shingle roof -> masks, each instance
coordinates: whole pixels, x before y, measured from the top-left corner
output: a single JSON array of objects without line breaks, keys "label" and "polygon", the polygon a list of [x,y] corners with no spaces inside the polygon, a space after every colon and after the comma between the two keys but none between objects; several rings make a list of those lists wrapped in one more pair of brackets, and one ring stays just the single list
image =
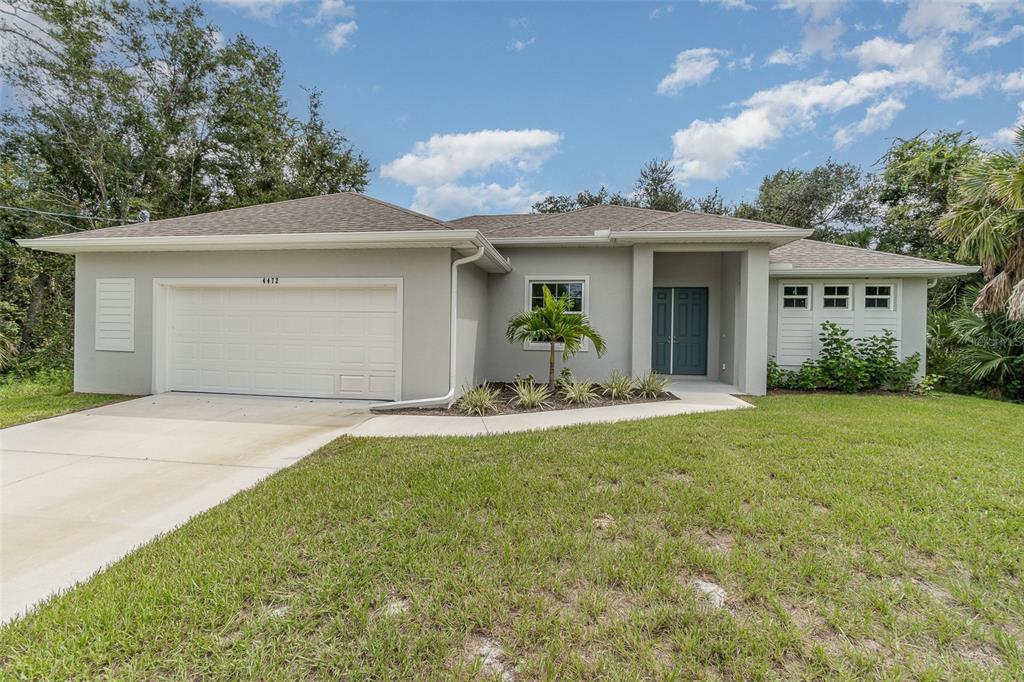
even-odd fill
[{"label": "shingle roof", "polygon": [[625,206],[601,205],[559,214],[531,214],[475,215],[448,221],[453,225],[478,229],[489,238],[506,239],[535,237],[592,236],[596,230],[610,230],[614,232],[675,232],[721,230],[764,230],[793,229],[789,227],[727,216],[684,211],[672,212]]},{"label": "shingle roof", "polygon": [[770,250],[769,263],[776,264],[787,263],[793,266],[791,272],[798,273],[802,271],[853,270],[877,271],[882,270],[932,270],[938,272],[966,268],[960,265],[850,246],[828,243],[806,239],[801,239]]},{"label": "shingle roof", "polygon": [[187,216],[78,232],[48,238],[141,237],[231,235],[339,233],[452,229],[447,223],[358,193],[345,192],[231,209]]}]

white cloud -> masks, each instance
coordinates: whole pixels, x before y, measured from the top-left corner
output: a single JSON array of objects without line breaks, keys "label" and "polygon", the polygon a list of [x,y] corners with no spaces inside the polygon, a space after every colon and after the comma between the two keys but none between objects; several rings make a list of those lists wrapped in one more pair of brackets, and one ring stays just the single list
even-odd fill
[{"label": "white cloud", "polygon": [[[833,113],[874,100],[889,97],[897,99],[900,92],[915,88],[928,88],[946,96],[956,96],[975,87],[973,80],[959,78],[945,65],[945,43],[941,40],[928,40],[904,44],[882,38],[873,38],[849,52],[866,69],[849,78],[829,81],[823,78],[792,81],[757,92],[745,101],[739,114],[724,117],[716,121],[696,120],[673,135],[673,157],[680,179],[722,179],[743,162],[744,157],[748,152],[764,148],[790,131],[813,126],[820,115]],[[890,103],[876,112],[881,121],[886,111],[892,112],[894,105]]]},{"label": "white cloud", "polygon": [[855,124],[841,128],[836,132],[833,139],[836,148],[842,148],[854,140],[857,136],[869,134],[876,131],[885,129],[891,126],[897,114],[905,108],[905,104],[894,97],[889,97],[868,108],[863,119]]},{"label": "white cloud", "polygon": [[770,54],[767,58],[765,64],[770,65],[796,65],[802,63],[803,59],[803,55],[792,52],[785,48],[779,48]]},{"label": "white cloud", "polygon": [[701,84],[707,80],[720,64],[719,58],[729,54],[724,50],[709,48],[693,48],[681,52],[677,55],[671,71],[659,83],[657,87],[657,94],[676,94],[684,88]]},{"label": "white cloud", "polygon": [[212,0],[217,4],[224,6],[237,11],[241,11],[255,18],[265,20],[273,18],[282,8],[288,5],[295,4],[300,0]]},{"label": "white cloud", "polygon": [[812,22],[822,22],[830,19],[839,13],[845,3],[841,0],[783,0],[776,5],[780,9],[787,9],[796,11],[800,15],[806,17]]},{"label": "white cloud", "polygon": [[716,2],[726,9],[739,9],[743,11],[751,11],[755,9],[755,7],[744,0],[700,0],[701,4],[704,4]]},{"label": "white cloud", "polygon": [[1015,25],[1004,33],[1000,34],[993,33],[976,36],[965,48],[967,52],[974,52],[986,49],[995,48],[1009,43],[1024,35],[1024,26],[1020,25]]},{"label": "white cloud", "polygon": [[535,43],[535,37],[531,37],[525,40],[519,39],[512,41],[508,46],[509,51],[522,52],[524,51]]},{"label": "white cloud", "polygon": [[653,19],[665,16],[671,15],[674,11],[674,5],[656,6],[649,14],[649,18]]},{"label": "white cloud", "polygon": [[1006,92],[1013,92],[1024,91],[1024,68],[1022,70],[1005,75],[1000,85],[1000,89]]},{"label": "white cloud", "polygon": [[485,130],[467,133],[437,134],[414,144],[412,151],[382,166],[381,175],[415,188],[413,208],[432,215],[448,216],[460,211],[464,212],[483,211],[489,207],[512,211],[524,210],[543,196],[528,191],[520,179],[508,186],[492,182],[469,183],[459,182],[465,175],[476,175],[495,170],[510,170],[520,174],[535,171],[556,152],[563,135],[553,131],[534,129],[518,130]]},{"label": "white cloud", "polygon": [[410,185],[441,185],[455,180],[466,173],[487,171],[497,167],[506,167],[525,172],[535,170],[548,158],[556,152],[556,146],[564,135],[556,132],[536,129],[518,130],[485,130],[467,133],[435,134],[426,141],[416,142],[412,151],[382,166],[380,174]]},{"label": "white cloud", "polygon": [[911,0],[908,5],[908,10],[900,22],[900,29],[909,36],[916,37],[933,33],[945,33],[970,32],[975,28],[976,22],[967,3],[944,0]]},{"label": "white cloud", "polygon": [[416,211],[443,218],[449,218],[461,215],[499,211],[513,213],[528,212],[532,204],[546,197],[548,192],[531,192],[518,182],[510,186],[503,186],[497,183],[481,183],[469,186],[450,183],[438,186],[422,186],[416,188],[411,208]]},{"label": "white cloud", "polygon": [[744,57],[735,59],[728,62],[727,66],[729,70],[741,69],[748,70],[752,68],[753,62],[753,54]]},{"label": "white cloud", "polygon": [[311,17],[303,21],[308,24],[313,24],[341,17],[353,17],[355,14],[355,8],[344,1],[346,0],[321,0],[316,13]]},{"label": "white cloud", "polygon": [[808,56],[820,53],[827,57],[833,55],[835,41],[846,31],[843,23],[838,19],[828,24],[821,24],[813,23],[806,26],[804,30],[804,36],[801,47],[803,54]]},{"label": "white cloud", "polygon": [[990,140],[983,140],[983,143],[987,143],[991,146],[1008,146],[1014,144],[1016,140],[1016,129],[1024,125],[1024,100],[1018,103],[1019,114],[1014,123],[1010,126],[996,131]]},{"label": "white cloud", "polygon": [[323,38],[325,44],[332,53],[346,47],[350,47],[350,38],[358,29],[357,21],[351,20],[349,21],[339,22],[326,32]]}]

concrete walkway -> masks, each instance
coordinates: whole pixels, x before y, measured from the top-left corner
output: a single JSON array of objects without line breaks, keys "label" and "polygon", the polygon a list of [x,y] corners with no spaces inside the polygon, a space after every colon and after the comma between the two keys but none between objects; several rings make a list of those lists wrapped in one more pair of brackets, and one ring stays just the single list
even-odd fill
[{"label": "concrete walkway", "polygon": [[682,394],[678,400],[590,408],[480,417],[458,416],[430,416],[381,414],[365,421],[349,430],[349,436],[388,437],[438,435],[473,436],[537,430],[584,424],[605,423],[715,411],[749,408],[753,405],[731,395],[711,392],[707,393]]},{"label": "concrete walkway", "polygon": [[299,459],[371,416],[365,405],[326,401],[170,393],[139,399],[0,430],[0,623],[49,595],[69,587],[134,549]]}]

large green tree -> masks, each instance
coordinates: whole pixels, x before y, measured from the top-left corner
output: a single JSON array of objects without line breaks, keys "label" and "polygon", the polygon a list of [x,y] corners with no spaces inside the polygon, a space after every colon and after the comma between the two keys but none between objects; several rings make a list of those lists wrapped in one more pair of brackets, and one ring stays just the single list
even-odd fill
[{"label": "large green tree", "polygon": [[952,132],[940,131],[931,135],[921,135],[908,139],[896,139],[882,159],[883,169],[879,176],[878,201],[883,212],[883,217],[877,229],[878,248],[881,250],[943,260],[955,260],[957,247],[935,234],[936,223],[953,201],[959,177],[979,156],[980,152],[974,138],[959,131]]},{"label": "large green tree", "polygon": [[0,188],[3,204],[80,216],[75,219],[0,210],[4,276],[1,286],[0,334],[18,341],[8,355],[63,358],[68,354],[41,353],[59,336],[62,349],[70,348],[71,266],[55,266],[54,256],[26,252],[13,245],[13,239],[133,221],[145,210],[155,219],[345,190],[363,190],[368,182],[369,164],[341,133],[325,124],[319,91],[310,91],[306,118],[293,116],[282,93],[283,71],[277,54],[240,35],[226,41],[206,19],[199,3],[181,4],[167,0],[17,0],[0,6],[0,38],[6,46],[0,77],[12,91],[0,116]]},{"label": "large green tree", "polygon": [[812,238],[824,241],[851,243],[864,243],[864,230],[870,230],[877,219],[877,213],[873,199],[874,193],[871,181],[856,165],[829,160],[823,164],[809,170],[783,169],[763,178],[755,201],[738,204],[734,212],[739,217],[813,230]]}]

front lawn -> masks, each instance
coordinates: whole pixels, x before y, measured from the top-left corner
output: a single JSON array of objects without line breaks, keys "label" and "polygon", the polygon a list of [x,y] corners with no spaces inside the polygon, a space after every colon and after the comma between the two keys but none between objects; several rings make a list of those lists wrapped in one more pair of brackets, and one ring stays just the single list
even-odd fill
[{"label": "front lawn", "polygon": [[[139,551],[74,591],[53,600],[33,615],[0,631],[0,673],[31,678],[320,679],[468,679],[483,674],[499,679],[876,678],[884,677],[1020,679],[1024,674],[1024,406],[945,395],[927,397],[788,395],[757,399],[758,409],[482,438],[342,439]],[[716,609],[694,581],[712,583],[725,590],[724,606]]]},{"label": "front lawn", "polygon": [[73,392],[71,372],[47,372],[31,379],[4,378],[0,380],[0,428],[2,428],[103,405],[130,397],[113,394],[86,394]]}]

